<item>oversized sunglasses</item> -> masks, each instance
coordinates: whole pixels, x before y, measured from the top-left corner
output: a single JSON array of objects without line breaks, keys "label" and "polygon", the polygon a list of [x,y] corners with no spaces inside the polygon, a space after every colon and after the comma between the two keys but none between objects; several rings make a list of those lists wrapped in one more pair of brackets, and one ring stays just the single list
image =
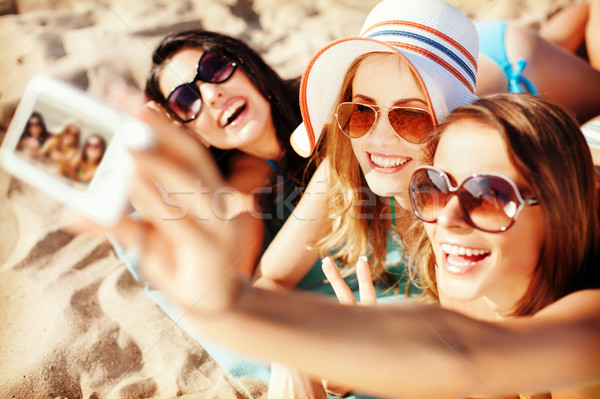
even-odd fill
[{"label": "oversized sunglasses", "polygon": [[434,126],[431,114],[426,110],[418,108],[408,107],[392,107],[385,109],[375,106],[352,102],[346,102],[339,104],[337,109],[336,116],[339,127],[344,134],[351,138],[359,138],[370,132],[376,125],[380,113],[385,113],[390,125],[397,134],[405,140],[412,143],[421,143],[431,132]]},{"label": "oversized sunglasses", "polygon": [[453,194],[458,197],[461,211],[465,222],[471,226],[480,230],[493,233],[506,231],[511,227],[524,207],[540,204],[535,197],[523,197],[516,185],[512,180],[502,175],[489,173],[483,174],[475,174],[466,178],[459,186],[453,187],[447,174],[436,167],[424,166],[416,169],[412,176],[409,188],[411,204],[415,215],[423,221],[432,223],[437,221],[443,209]]},{"label": "oversized sunglasses", "polygon": [[174,88],[170,93],[166,99],[165,104],[167,110],[174,118],[183,123],[187,123],[197,118],[201,111],[202,107],[202,100],[200,91],[196,83],[199,81],[215,84],[223,83],[231,78],[237,67],[236,63],[219,54],[209,51],[205,51],[202,55],[198,63],[197,70],[197,74],[191,82],[182,84]]}]

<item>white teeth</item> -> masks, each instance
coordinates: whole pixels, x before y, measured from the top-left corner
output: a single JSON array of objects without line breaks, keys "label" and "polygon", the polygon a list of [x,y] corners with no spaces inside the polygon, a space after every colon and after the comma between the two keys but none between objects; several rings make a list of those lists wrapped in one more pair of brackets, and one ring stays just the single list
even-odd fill
[{"label": "white teeth", "polygon": [[485,255],[491,252],[486,250],[480,249],[476,249],[464,247],[448,244],[441,244],[442,251],[449,255],[459,255],[463,256],[465,255],[468,257]]},{"label": "white teeth", "polygon": [[472,265],[473,265],[477,262],[472,261],[460,262],[453,259],[448,259],[448,264],[452,265],[450,266],[460,267],[464,267]]},{"label": "white teeth", "polygon": [[221,126],[225,126],[229,124],[229,120],[239,109],[245,105],[245,101],[242,99],[238,99],[225,110],[221,115],[219,122]]},{"label": "white teeth", "polygon": [[383,157],[370,154],[370,158],[372,162],[376,165],[380,167],[386,168],[390,168],[397,167],[404,164],[409,161],[410,158],[403,158],[399,157],[397,158],[387,157]]}]

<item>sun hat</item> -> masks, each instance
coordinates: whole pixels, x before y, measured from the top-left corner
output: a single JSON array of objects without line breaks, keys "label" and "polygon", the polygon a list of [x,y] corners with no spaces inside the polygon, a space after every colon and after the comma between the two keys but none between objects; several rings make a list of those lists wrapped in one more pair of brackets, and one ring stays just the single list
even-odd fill
[{"label": "sun hat", "polygon": [[445,119],[453,109],[472,102],[476,99],[475,90],[478,50],[478,37],[475,27],[468,17],[453,7],[440,0],[384,0],[376,5],[368,15],[358,36],[337,40],[323,48],[313,56],[303,74],[300,89],[300,103],[303,122],[292,134],[290,139],[293,148],[300,155],[306,157],[311,154],[324,127],[329,121],[345,75],[349,67],[358,56],[373,52],[384,52],[397,53],[406,60],[424,88],[427,101],[437,123]]}]

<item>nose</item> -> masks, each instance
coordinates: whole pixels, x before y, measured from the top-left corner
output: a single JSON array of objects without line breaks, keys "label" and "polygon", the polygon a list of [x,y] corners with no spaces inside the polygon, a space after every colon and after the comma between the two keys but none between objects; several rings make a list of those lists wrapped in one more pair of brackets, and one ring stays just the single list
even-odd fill
[{"label": "nose", "polygon": [[389,123],[387,119],[387,113],[379,111],[377,117],[377,119],[374,126],[369,134],[370,140],[378,147],[385,147],[392,144],[396,145],[400,138],[395,132]]},{"label": "nose", "polygon": [[218,108],[220,105],[219,101],[223,98],[224,94],[223,86],[221,84],[217,84],[202,82],[197,82],[201,95],[203,102],[211,108]]},{"label": "nose", "polygon": [[437,223],[441,226],[448,229],[454,228],[454,229],[458,228],[463,229],[469,227],[464,218],[457,195],[453,195],[445,205],[442,209],[439,215]]}]

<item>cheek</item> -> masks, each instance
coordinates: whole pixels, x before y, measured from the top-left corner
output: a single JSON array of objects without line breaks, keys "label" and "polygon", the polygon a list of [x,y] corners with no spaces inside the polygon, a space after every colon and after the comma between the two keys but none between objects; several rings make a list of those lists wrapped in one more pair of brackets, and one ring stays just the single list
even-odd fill
[{"label": "cheek", "polygon": [[425,159],[425,145],[423,144],[416,144],[410,143],[408,146],[409,151],[408,154],[411,158],[413,158],[415,165],[415,169],[419,166],[424,165],[426,164]]},{"label": "cheek", "polygon": [[216,131],[216,129],[211,128],[211,124],[209,120],[208,121],[209,116],[204,111],[194,120],[184,125],[185,126],[196,134],[200,140],[209,144],[213,146],[217,146],[222,141]]},{"label": "cheek", "polygon": [[[365,172],[366,162],[366,155],[365,155],[363,150],[362,149],[362,138],[358,138],[360,139],[348,139],[351,144],[351,147],[355,158],[356,158],[360,165],[361,169]],[[338,134],[342,134],[341,132]]]},{"label": "cheek", "polygon": [[[435,238],[435,234],[437,223],[427,223],[421,222],[429,240],[431,241],[432,245],[436,244]],[[411,208],[411,213],[412,211],[412,206]]]},{"label": "cheek", "polygon": [[[529,276],[534,270],[539,261],[544,241],[544,225],[541,211],[539,217],[528,218],[526,225],[522,225],[513,231],[509,230],[512,233],[509,239],[506,239],[502,244],[502,252],[505,264],[505,268],[509,269],[511,274]],[[534,212],[539,210],[530,209]]]},{"label": "cheek", "polygon": [[[437,264],[441,264],[441,257],[440,259],[441,253],[440,248],[435,238],[436,233],[437,223],[427,223],[421,222],[425,231],[427,237],[431,245]],[[408,209],[409,209],[411,216],[414,215],[411,205]]]}]

